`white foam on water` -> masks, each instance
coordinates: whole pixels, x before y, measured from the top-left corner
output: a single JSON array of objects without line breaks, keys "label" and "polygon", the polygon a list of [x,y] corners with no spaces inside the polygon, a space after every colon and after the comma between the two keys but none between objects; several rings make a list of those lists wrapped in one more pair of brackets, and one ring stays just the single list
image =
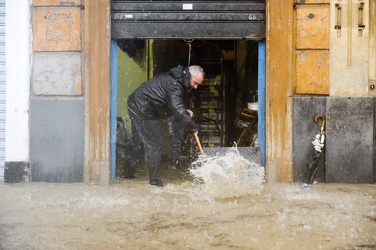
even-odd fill
[{"label": "white foam on water", "polygon": [[263,188],[263,184],[265,181],[265,172],[263,167],[246,159],[242,156],[240,154],[235,146],[227,151],[225,155],[216,157],[201,157],[191,165],[193,166],[189,171],[196,183],[201,187],[201,190],[207,199],[238,197],[251,194],[260,194]]},{"label": "white foam on water", "polygon": [[[300,183],[261,183],[262,191],[259,195],[246,195],[242,197],[208,199],[203,191],[207,187],[203,181],[199,185],[190,180],[169,182],[162,188],[150,185],[144,178],[115,183],[109,186],[87,185],[83,183],[65,184],[37,183],[11,184],[0,184],[0,249],[214,249],[252,249],[373,249],[376,242],[376,190],[374,184],[333,184],[321,183],[310,189],[303,188]],[[211,188],[217,190],[216,182],[213,180]],[[204,163],[200,167],[203,172],[206,167]],[[218,194],[214,191],[208,195]],[[233,190],[232,186],[226,188]]]}]

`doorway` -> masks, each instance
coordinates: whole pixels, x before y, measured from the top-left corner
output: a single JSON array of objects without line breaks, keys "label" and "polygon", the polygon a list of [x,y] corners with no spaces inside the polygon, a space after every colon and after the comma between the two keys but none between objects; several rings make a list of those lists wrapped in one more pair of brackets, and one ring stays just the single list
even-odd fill
[{"label": "doorway", "polygon": [[[195,113],[196,121],[200,126],[200,140],[204,147],[230,147],[241,140],[242,146],[258,146],[257,133],[258,123],[254,116],[243,112],[248,109],[248,103],[258,101],[259,65],[259,42],[247,40],[211,40],[203,39],[191,40],[133,39],[119,39],[115,41],[116,47],[116,87],[117,93],[113,106],[116,105],[116,120],[112,119],[112,123],[119,130],[119,121],[123,140],[131,140],[131,124],[128,116],[126,102],[129,95],[145,81],[176,66],[200,65],[205,70],[205,82],[197,89],[200,103],[190,102],[190,107]],[[126,151],[118,146],[112,157],[116,159],[113,163],[113,180],[121,174],[128,156]],[[198,150],[191,135],[187,134],[181,149],[181,156],[189,162],[197,156]],[[169,133],[166,121],[161,121],[161,126],[163,133],[163,158],[168,158],[168,139]],[[254,136],[244,137],[244,130],[253,123]]]}]

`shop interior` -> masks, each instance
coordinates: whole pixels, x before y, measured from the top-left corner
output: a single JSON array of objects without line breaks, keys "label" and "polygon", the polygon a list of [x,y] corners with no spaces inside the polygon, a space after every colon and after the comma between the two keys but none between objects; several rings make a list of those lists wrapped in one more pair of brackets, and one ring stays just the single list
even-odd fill
[{"label": "shop interior", "polygon": [[[257,140],[258,66],[258,42],[247,40],[200,40],[118,39],[117,44],[118,77],[117,84],[117,127],[118,141],[127,141],[131,139],[131,123],[128,116],[126,103],[128,95],[132,93],[135,89],[145,81],[160,73],[166,72],[171,68],[178,66],[200,65],[205,70],[205,80],[192,95],[197,96],[188,103],[189,107],[194,113],[195,119],[199,126],[199,137],[203,148],[240,146],[238,147],[257,147]],[[188,163],[194,160],[200,152],[192,134],[186,133],[182,144],[181,155]],[[163,157],[168,157],[168,138],[169,134],[167,121],[161,121],[161,128],[163,132]],[[118,142],[117,147],[117,175],[123,168],[127,153]]]}]

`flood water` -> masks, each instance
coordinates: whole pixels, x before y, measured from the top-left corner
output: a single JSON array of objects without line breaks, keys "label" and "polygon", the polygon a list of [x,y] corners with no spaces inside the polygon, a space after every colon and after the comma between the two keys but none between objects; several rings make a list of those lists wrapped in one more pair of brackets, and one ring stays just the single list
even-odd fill
[{"label": "flood water", "polygon": [[164,175],[164,188],[149,185],[146,175],[132,180],[118,180],[113,185],[107,186],[86,185],[81,183],[69,184],[34,183],[8,184],[0,183],[0,249],[376,249],[376,185],[366,184],[316,184],[311,188],[303,188],[301,183],[274,183],[262,182],[251,192],[240,193],[234,197],[229,194],[221,197],[214,192],[216,183],[212,182],[210,187],[186,177],[172,178]]}]

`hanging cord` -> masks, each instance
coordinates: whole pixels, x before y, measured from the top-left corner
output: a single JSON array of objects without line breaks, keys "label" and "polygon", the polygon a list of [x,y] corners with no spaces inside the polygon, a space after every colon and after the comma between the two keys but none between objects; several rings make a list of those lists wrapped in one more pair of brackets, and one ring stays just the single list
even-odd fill
[{"label": "hanging cord", "polygon": [[188,61],[188,65],[187,65],[189,68],[190,64],[191,56],[191,52],[192,46],[191,45],[193,41],[193,39],[189,40],[185,39],[184,40],[187,44],[189,47]]},{"label": "hanging cord", "polygon": [[189,49],[188,62],[188,68],[190,66],[191,54],[191,42],[188,43]]}]

